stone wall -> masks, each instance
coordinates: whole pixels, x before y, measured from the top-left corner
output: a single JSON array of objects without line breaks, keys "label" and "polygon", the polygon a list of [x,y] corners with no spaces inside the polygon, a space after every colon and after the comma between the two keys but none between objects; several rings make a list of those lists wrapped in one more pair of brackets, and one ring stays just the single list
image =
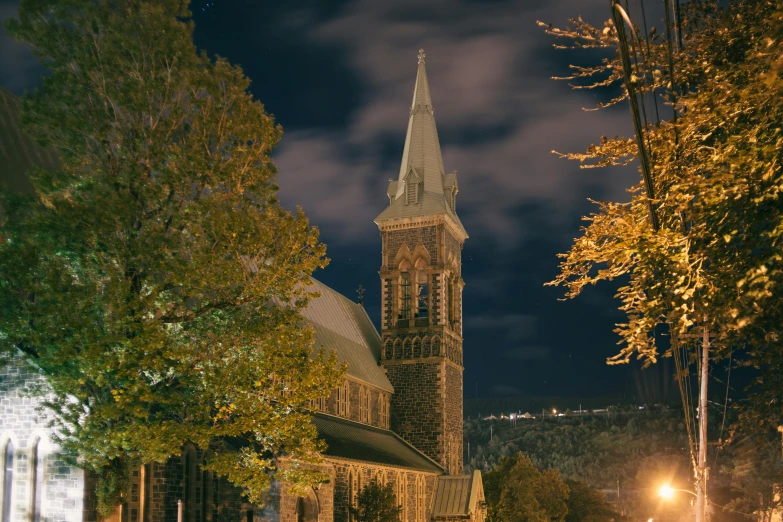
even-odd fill
[{"label": "stone wall", "polygon": [[444,417],[442,389],[443,371],[443,361],[438,359],[420,360],[383,361],[388,377],[395,388],[391,404],[391,429],[419,450],[440,464],[444,465],[443,444]]},{"label": "stone wall", "polygon": [[[78,522],[95,520],[93,497],[85,494],[86,485],[86,475],[84,471],[66,463],[61,449],[51,441],[50,432],[46,427],[50,414],[37,408],[40,403],[39,399],[29,396],[25,390],[30,386],[36,386],[44,383],[43,376],[17,356],[0,368],[0,465],[5,469],[5,453],[9,443],[13,444],[13,476],[11,484],[5,484],[5,473],[0,479],[0,504],[5,497],[5,488],[11,487],[11,522],[26,522],[30,520],[33,494],[39,499],[35,509],[43,520],[50,522]],[[6,506],[0,506],[0,511]]]},{"label": "stone wall", "polygon": [[[333,482],[333,490],[334,522],[348,522],[348,507],[351,495],[355,496],[374,479],[381,484],[390,484],[397,495],[397,500],[403,509],[400,518],[401,522],[425,522],[431,519],[432,498],[435,489],[436,475],[409,470],[357,462],[333,461],[334,465]],[[319,519],[319,522],[333,522],[330,520]],[[417,503],[420,503],[421,509],[417,511]]]},{"label": "stone wall", "polygon": [[419,244],[423,245],[430,257],[430,264],[435,264],[439,261],[438,257],[437,240],[438,227],[434,226],[425,226],[427,227],[412,228],[400,230],[393,230],[385,232],[384,240],[386,244],[385,250],[387,254],[386,259],[383,259],[384,267],[393,269],[398,267],[392,266],[396,256],[403,244],[407,246],[408,250],[412,253]]},{"label": "stone wall", "polygon": [[[391,393],[379,389],[362,382],[356,381],[350,378],[346,378],[348,385],[348,419],[381,428],[388,429],[388,425],[384,424],[380,409],[382,404],[382,397],[387,402],[391,400]],[[336,388],[326,400],[323,412],[331,415],[340,416],[339,412]],[[358,404],[363,393],[369,393],[370,401],[369,417],[365,419],[360,418],[361,409]]]},{"label": "stone wall", "polygon": [[447,469],[448,474],[461,474],[463,470],[463,381],[462,368],[450,363],[445,363],[445,433],[451,444],[450,451],[451,462]]}]

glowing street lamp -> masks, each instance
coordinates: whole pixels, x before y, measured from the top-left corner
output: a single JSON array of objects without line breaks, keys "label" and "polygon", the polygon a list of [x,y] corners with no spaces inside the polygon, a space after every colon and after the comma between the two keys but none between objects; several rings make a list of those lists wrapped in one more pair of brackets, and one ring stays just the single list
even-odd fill
[{"label": "glowing street lamp", "polygon": [[685,492],[690,494],[696,497],[697,495],[689,490],[681,489],[673,489],[670,485],[666,484],[660,487],[658,491],[659,496],[665,499],[672,499],[675,492]]}]

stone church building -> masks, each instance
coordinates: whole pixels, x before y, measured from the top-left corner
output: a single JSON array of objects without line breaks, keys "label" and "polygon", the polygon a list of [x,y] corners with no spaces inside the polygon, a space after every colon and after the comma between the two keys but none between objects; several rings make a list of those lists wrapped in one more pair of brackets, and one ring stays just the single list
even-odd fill
[{"label": "stone church building", "polygon": [[[456,213],[457,175],[444,170],[423,55],[421,51],[399,177],[388,185],[388,206],[376,219],[382,239],[380,277],[382,293],[381,329],[379,334],[362,306],[315,280],[311,284],[320,297],[312,301],[302,315],[315,328],[317,345],[333,351],[348,366],[345,381],[326,398],[313,404],[313,421],[328,447],[323,465],[331,480],[311,488],[305,498],[288,495],[285,484],[274,484],[267,503],[260,507],[249,504],[233,486],[200,469],[203,453],[195,447],[185,447],[181,456],[163,464],[146,465],[132,474],[128,499],[112,518],[112,522],[262,522],[348,522],[348,505],[356,502],[358,492],[373,480],[392,486],[402,510],[401,522],[456,521],[484,522],[485,506],[480,472],[463,475],[463,395],[461,250],[468,236]],[[96,520],[92,479],[82,470],[64,464],[45,428],[46,419],[36,412],[34,400],[23,395],[24,387],[43,378],[18,357],[0,369],[0,522],[71,522]],[[0,179],[17,183],[13,190],[25,190],[23,173],[32,165],[55,166],[57,160],[52,151],[39,148],[22,134],[18,123],[19,99],[0,89]]]}]

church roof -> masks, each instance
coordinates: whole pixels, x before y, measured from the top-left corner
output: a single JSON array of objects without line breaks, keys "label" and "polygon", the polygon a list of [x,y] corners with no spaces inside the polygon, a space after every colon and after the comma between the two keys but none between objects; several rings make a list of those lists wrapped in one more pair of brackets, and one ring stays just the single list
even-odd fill
[{"label": "church roof", "polygon": [[313,421],[321,437],[326,443],[328,447],[323,455],[330,457],[349,459],[414,469],[441,474],[443,470],[439,465],[421,453],[397,435],[391,431],[320,413],[315,415]]},{"label": "church roof", "polygon": [[[425,65],[423,50],[420,50],[417,76],[398,180],[390,182],[387,193],[390,198],[390,205],[376,218],[376,222],[401,218],[408,218],[438,214],[446,214],[453,220],[457,228],[467,237],[465,230],[456,214],[452,193],[456,194],[458,187],[456,180],[456,173],[445,174]],[[406,196],[406,186],[410,183],[421,184],[421,189],[413,199]]]},{"label": "church roof", "polygon": [[26,175],[27,171],[33,167],[41,167],[47,169],[53,169],[57,167],[58,161],[57,155],[53,148],[39,146],[30,137],[23,133],[19,119],[21,110],[21,100],[10,92],[0,87],[0,185],[5,185],[11,190],[17,192],[32,192],[32,185]]},{"label": "church roof", "polygon": [[394,390],[379,362],[381,354],[381,340],[379,335],[363,307],[355,303],[319,281],[313,279],[309,290],[320,293],[319,297],[310,301],[302,314],[305,319],[315,327],[316,348],[324,348],[328,351],[335,351],[339,361],[348,365],[347,371],[348,375],[389,392]]},{"label": "church roof", "polygon": [[444,476],[438,476],[433,503],[433,517],[467,517],[474,512],[478,504],[483,498],[483,488],[480,471],[475,470],[472,475]]}]

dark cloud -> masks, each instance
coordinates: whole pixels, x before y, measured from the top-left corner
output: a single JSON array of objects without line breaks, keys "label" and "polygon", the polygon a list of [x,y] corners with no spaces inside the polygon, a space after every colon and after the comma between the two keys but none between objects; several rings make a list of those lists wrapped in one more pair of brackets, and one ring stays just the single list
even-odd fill
[{"label": "dark cloud", "polygon": [[[396,139],[401,154],[415,74],[417,47],[424,47],[446,168],[460,171],[459,210],[470,234],[480,230],[499,245],[507,246],[525,239],[524,226],[509,217],[514,207],[525,201],[549,202],[556,214],[569,208],[585,195],[578,185],[590,184],[604,194],[625,199],[624,189],[629,183],[629,171],[578,172],[577,166],[548,154],[553,149],[566,151],[581,150],[604,134],[615,134],[629,126],[625,111],[582,112],[581,108],[597,103],[593,96],[570,92],[565,84],[553,82],[539,66],[541,50],[550,48],[551,41],[535,23],[537,19],[565,22],[561,13],[580,13],[599,22],[608,9],[574,1],[532,3],[525,0],[489,4],[444,0],[425,6],[413,1],[388,3],[367,0],[351,3],[333,17],[322,21],[300,9],[287,20],[292,28],[311,29],[304,34],[315,45],[339,46],[344,51],[348,65],[364,85],[362,102],[357,104],[342,133],[313,130],[288,135],[276,158],[281,170],[282,200],[302,204],[313,216],[341,230],[340,242],[368,240],[374,229],[355,225],[357,220],[376,216],[384,206],[386,180],[397,177],[398,164],[385,165],[378,146],[386,139]],[[327,183],[332,190],[303,192],[302,186],[320,187]]]},{"label": "dark cloud", "polygon": [[492,386],[489,390],[490,395],[509,396],[521,396],[526,394],[521,389],[510,385],[497,384],[497,385]]},{"label": "dark cloud", "polygon": [[[373,219],[385,208],[387,180],[397,177],[415,78],[417,50],[423,46],[446,169],[459,171],[458,211],[470,236],[463,251],[465,367],[465,388],[470,394],[519,395],[524,392],[535,395],[618,394],[640,388],[629,367],[606,367],[604,360],[617,351],[614,323],[622,321],[612,297],[617,285],[599,285],[574,302],[559,302],[563,289],[542,286],[557,274],[557,253],[566,251],[579,231],[580,217],[594,210],[585,198],[626,200],[625,188],[638,182],[636,169],[579,170],[578,164],[556,158],[550,150],[581,151],[604,135],[631,134],[626,105],[595,113],[581,110],[613,96],[611,92],[572,91],[565,82],[551,81],[551,76],[568,74],[568,63],[594,64],[601,53],[552,50],[553,40],[535,25],[536,19],[560,25],[576,15],[598,24],[609,17],[609,5],[601,0],[519,0],[488,2],[453,0],[379,2],[375,0],[337,1],[304,0],[295,3],[241,2],[193,3],[197,46],[241,66],[253,82],[250,89],[285,128],[284,140],[274,155],[280,170],[281,201],[290,208],[301,204],[313,224],[320,228],[332,262],[318,277],[352,299],[359,283],[366,287],[365,308],[378,325],[380,310],[380,240]],[[38,84],[42,71],[30,51],[0,32],[0,85],[19,93]],[[0,0],[0,19],[14,15],[18,1]]]},{"label": "dark cloud", "polygon": [[29,46],[15,41],[7,32],[5,25],[7,20],[16,17],[18,1],[6,1],[0,0],[0,85],[14,93],[20,96],[25,90],[29,90],[39,84],[41,75],[46,71],[40,65]]},{"label": "dark cloud", "polygon": [[503,355],[510,360],[524,362],[538,360],[544,360],[549,358],[551,354],[551,349],[544,346],[519,346],[521,347],[512,348],[505,351]]}]

